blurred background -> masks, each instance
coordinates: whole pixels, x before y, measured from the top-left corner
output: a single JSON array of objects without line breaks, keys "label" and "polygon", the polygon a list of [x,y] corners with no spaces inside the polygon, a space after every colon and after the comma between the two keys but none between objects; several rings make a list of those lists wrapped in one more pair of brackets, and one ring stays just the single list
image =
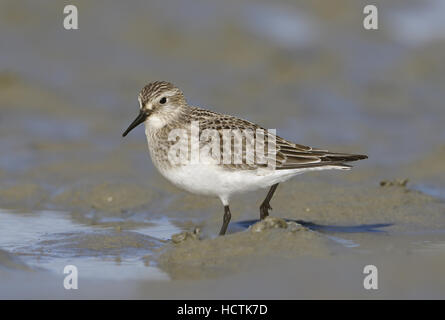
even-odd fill
[{"label": "blurred background", "polygon": [[[93,229],[81,230],[92,236],[99,230],[138,230],[167,215],[174,229],[182,230],[199,223],[213,235],[223,217],[219,200],[201,198],[186,194],[172,186],[155,171],[148,154],[143,127],[138,128],[123,140],[121,134],[138,112],[137,94],[144,85],[155,80],[168,80],[183,90],[189,104],[235,115],[277,130],[278,135],[295,142],[336,151],[369,154],[369,159],[359,163],[351,174],[315,174],[296,179],[278,192],[274,213],[330,223],[395,223],[395,231],[445,230],[443,199],[445,195],[445,63],[445,2],[440,0],[345,1],[201,1],[197,0],[175,1],[2,1],[0,6],[0,209],[5,209],[0,228],[0,246],[3,250],[3,265],[11,264],[17,256],[30,256],[23,265],[51,267],[57,261],[64,262],[75,257],[110,256],[111,262],[130,261],[148,239],[134,238],[123,240],[121,234],[108,233],[87,243],[72,241],[72,229],[63,227],[48,238],[35,238],[50,232],[60,217],[55,214],[34,220],[36,212],[64,212],[69,223]],[[234,220],[258,218],[257,205],[264,194],[242,197],[233,206]],[[79,30],[63,29],[63,7],[68,4],[76,5],[79,12]],[[379,12],[379,30],[365,30],[363,8],[368,4],[377,5]],[[409,183],[399,183],[399,189],[383,189],[378,183],[408,178]],[[34,231],[29,244],[19,241]],[[286,290],[286,297],[299,297],[297,293]],[[97,261],[86,264],[94,270]],[[143,268],[139,260],[134,265]]]}]

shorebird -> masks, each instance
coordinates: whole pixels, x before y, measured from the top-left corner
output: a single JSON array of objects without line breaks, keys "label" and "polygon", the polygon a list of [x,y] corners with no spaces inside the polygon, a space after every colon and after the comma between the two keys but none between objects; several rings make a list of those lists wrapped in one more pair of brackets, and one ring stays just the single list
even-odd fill
[{"label": "shorebird", "polygon": [[[223,221],[219,234],[225,234],[231,218],[229,200],[232,195],[262,188],[270,188],[260,207],[260,219],[267,217],[271,209],[270,202],[279,184],[297,175],[308,171],[334,169],[348,170],[352,167],[347,162],[367,159],[367,155],[340,153],[336,153],[290,142],[266,130],[254,123],[232,116],[219,113],[188,105],[182,91],[169,82],[156,81],[146,85],[139,94],[139,115],[123,133],[124,137],[138,125],[144,123],[149,151],[154,165],[164,177],[175,185],[194,194],[219,197],[224,207]],[[233,147],[236,135],[230,136],[228,149],[224,149],[222,145],[212,149],[206,154],[200,153],[199,161],[190,161],[192,152],[188,149],[184,154],[187,161],[172,161],[172,155],[178,155],[177,144],[183,138],[183,147],[193,148],[193,143],[203,146],[208,139],[209,134],[205,139],[201,139],[209,129],[216,133],[219,143],[227,131],[237,132],[250,130],[258,140],[259,135],[255,133],[265,130],[263,145],[267,145],[267,154],[248,156],[249,139],[241,140],[246,143]],[[196,139],[192,137],[194,124],[199,126]],[[241,157],[235,159],[235,151],[241,151]],[[228,161],[222,159],[224,153],[229,152]],[[255,143],[253,149],[258,152],[260,144]],[[178,129],[183,134],[178,134]]]}]

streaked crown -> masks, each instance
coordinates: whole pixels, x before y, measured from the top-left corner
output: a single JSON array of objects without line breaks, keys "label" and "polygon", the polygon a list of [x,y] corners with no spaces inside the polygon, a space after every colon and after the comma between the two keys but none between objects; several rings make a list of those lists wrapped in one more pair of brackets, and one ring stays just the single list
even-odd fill
[{"label": "streaked crown", "polygon": [[[163,104],[162,102],[166,100],[170,103],[172,102],[181,104],[186,103],[184,96],[181,90],[173,85],[174,84],[164,81],[156,81],[148,84],[143,88],[139,94],[138,98],[141,104],[141,108],[147,105],[147,103],[160,102]],[[162,99],[165,98],[165,100]]]}]

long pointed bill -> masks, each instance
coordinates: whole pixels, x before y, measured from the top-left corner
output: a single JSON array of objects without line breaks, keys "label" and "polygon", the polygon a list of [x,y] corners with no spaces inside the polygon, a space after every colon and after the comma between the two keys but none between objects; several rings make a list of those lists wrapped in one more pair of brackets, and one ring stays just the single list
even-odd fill
[{"label": "long pointed bill", "polygon": [[122,136],[125,137],[129,132],[140,124],[144,122],[147,118],[148,116],[149,115],[142,111],[141,110],[139,114],[137,117],[130,125],[125,131]]}]

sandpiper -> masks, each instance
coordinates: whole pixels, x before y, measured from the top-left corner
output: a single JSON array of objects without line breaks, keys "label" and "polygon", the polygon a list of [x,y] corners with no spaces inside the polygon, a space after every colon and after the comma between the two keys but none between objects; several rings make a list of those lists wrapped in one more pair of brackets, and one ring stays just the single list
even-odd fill
[{"label": "sandpiper", "polygon": [[[219,197],[224,207],[223,223],[219,235],[225,234],[231,218],[229,199],[234,194],[265,188],[270,188],[260,207],[260,219],[267,217],[271,209],[270,202],[278,184],[307,171],[334,169],[348,170],[352,167],[345,163],[368,158],[366,155],[335,153],[290,142],[249,121],[188,105],[182,91],[169,82],[155,81],[145,86],[138,95],[139,114],[123,134],[124,137],[139,124],[144,123],[150,155],[155,166],[164,177],[175,185],[195,194]],[[214,150],[206,156],[200,153],[199,161],[173,161],[171,155],[178,155],[178,150],[174,149],[180,139],[185,138],[186,143],[181,145],[193,149],[193,143],[203,146],[206,139],[202,139],[207,129],[217,133],[217,138],[223,137],[227,131],[239,132],[249,130],[254,133],[253,138],[259,140],[259,129],[267,132],[263,135],[267,153],[260,157],[256,152],[251,158],[247,154],[249,142],[246,138],[240,149],[229,145],[228,149],[221,147],[223,153],[241,151],[241,157],[234,162],[234,156],[230,154],[227,161],[221,161],[223,156]],[[199,124],[197,139],[193,139],[193,124]],[[184,132],[183,136],[171,133],[178,129]],[[188,149],[185,158],[191,160],[192,154]],[[253,148],[255,152],[261,149],[255,141]],[[234,136],[230,136],[229,142],[234,143]],[[208,159],[218,160],[212,162]]]}]

